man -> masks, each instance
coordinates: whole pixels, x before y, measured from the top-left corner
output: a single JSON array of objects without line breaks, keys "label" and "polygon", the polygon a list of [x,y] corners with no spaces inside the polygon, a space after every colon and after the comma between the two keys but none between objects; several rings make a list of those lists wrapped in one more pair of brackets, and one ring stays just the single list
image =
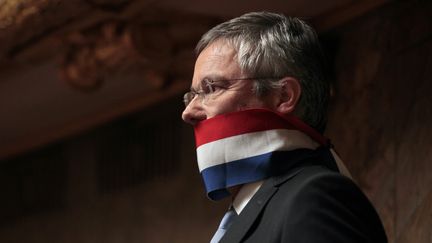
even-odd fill
[{"label": "man", "polygon": [[196,139],[199,168],[210,199],[217,200],[231,195],[233,200],[230,209],[224,217],[211,242],[274,242],[307,243],[368,242],[379,243],[387,241],[380,219],[366,197],[351,180],[348,172],[331,147],[330,143],[321,134],[325,128],[329,86],[325,76],[323,55],[316,35],[312,28],[299,19],[266,12],[246,14],[219,25],[204,34],[197,46],[197,56],[191,89],[184,97],[186,106],[182,116],[184,121],[194,126]]}]

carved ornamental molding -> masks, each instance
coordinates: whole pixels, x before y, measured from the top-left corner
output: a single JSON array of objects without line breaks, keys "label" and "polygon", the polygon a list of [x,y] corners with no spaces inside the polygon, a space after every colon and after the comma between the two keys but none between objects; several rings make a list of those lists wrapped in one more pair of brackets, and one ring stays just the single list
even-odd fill
[{"label": "carved ornamental molding", "polygon": [[116,75],[135,73],[142,76],[145,81],[153,88],[160,89],[179,79],[189,79],[193,68],[194,58],[194,47],[197,41],[203,33],[220,20],[214,18],[154,8],[143,0],[78,0],[74,1],[46,0],[0,0],[0,60],[11,64],[31,62],[26,60],[37,60],[44,61],[40,58],[51,58],[60,59],[59,69],[60,77],[73,87],[83,91],[94,91],[103,84],[104,80]]},{"label": "carved ornamental molding", "polygon": [[201,20],[197,18],[178,15],[173,18],[172,14],[169,18],[149,19],[138,19],[122,20],[114,19],[106,20],[95,25],[82,30],[71,32],[64,36],[63,41],[66,50],[63,56],[61,64],[61,77],[73,86],[84,91],[91,91],[96,89],[111,75],[133,72],[141,73],[152,88],[161,88],[178,79],[190,79],[194,61],[194,46],[202,33],[211,26],[208,20]]}]

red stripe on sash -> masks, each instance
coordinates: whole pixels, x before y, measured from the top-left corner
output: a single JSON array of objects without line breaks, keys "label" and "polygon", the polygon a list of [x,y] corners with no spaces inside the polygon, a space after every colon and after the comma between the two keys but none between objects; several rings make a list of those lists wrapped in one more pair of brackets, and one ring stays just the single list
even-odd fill
[{"label": "red stripe on sash", "polygon": [[322,145],[328,144],[328,140],[320,134],[297,118],[291,115],[285,116],[266,109],[251,109],[224,114],[199,122],[195,127],[196,148],[207,143],[226,138],[242,134],[278,129],[300,130]]}]

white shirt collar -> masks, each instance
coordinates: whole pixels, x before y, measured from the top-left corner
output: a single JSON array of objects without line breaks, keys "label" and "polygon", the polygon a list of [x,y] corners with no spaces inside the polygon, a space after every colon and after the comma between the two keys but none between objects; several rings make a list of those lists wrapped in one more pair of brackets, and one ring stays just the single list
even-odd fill
[{"label": "white shirt collar", "polygon": [[260,188],[264,181],[263,180],[255,182],[246,184],[245,184],[241,187],[239,191],[235,197],[232,204],[238,216],[250,200],[258,190]]}]

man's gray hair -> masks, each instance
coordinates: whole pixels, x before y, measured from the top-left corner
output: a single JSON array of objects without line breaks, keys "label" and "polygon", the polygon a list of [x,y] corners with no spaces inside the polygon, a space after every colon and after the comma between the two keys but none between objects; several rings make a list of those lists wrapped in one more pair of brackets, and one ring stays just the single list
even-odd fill
[{"label": "man's gray hair", "polygon": [[208,46],[217,41],[223,41],[233,46],[237,53],[237,60],[242,71],[251,77],[268,78],[255,81],[254,90],[257,96],[267,95],[273,90],[281,86],[280,79],[269,79],[272,78],[293,77],[299,80],[302,90],[299,102],[295,110],[295,114],[306,123],[321,132],[324,131],[327,119],[327,107],[329,96],[329,84],[325,74],[325,62],[316,32],[303,21],[297,18],[266,12],[253,12],[238,17],[218,25],[203,35],[196,48],[197,56]]}]

